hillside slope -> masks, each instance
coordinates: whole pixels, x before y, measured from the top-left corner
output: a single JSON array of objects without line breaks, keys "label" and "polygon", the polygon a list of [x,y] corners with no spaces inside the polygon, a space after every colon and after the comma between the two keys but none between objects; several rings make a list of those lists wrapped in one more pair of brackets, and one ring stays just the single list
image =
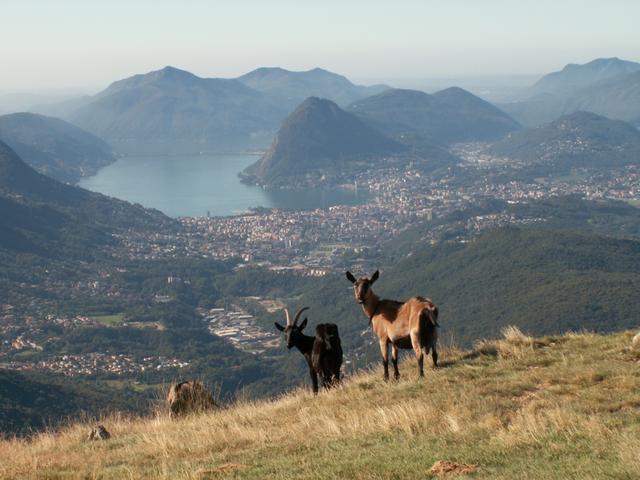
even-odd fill
[{"label": "hillside slope", "polygon": [[151,419],[104,418],[103,423],[113,436],[105,442],[86,442],[85,438],[93,424],[76,424],[57,433],[42,433],[30,440],[0,441],[0,478],[119,478],[188,479],[204,478],[291,479],[363,478],[400,479],[437,478],[445,462],[459,474],[464,468],[472,479],[536,479],[635,478],[639,469],[640,427],[638,371],[639,354],[627,350],[632,332],[604,336],[577,334],[533,339],[514,329],[507,329],[503,340],[482,342],[472,351],[442,349],[442,369],[427,370],[425,379],[416,378],[413,358],[402,364],[400,382],[382,383],[380,371],[362,373],[347,380],[342,387],[313,397],[307,392],[295,392],[273,401],[233,404],[221,411],[171,421],[166,415]]},{"label": "hillside slope", "polygon": [[[463,346],[471,346],[478,338],[497,335],[504,326],[512,324],[537,335],[554,334],[568,330],[581,329],[608,332],[634,327],[637,322],[637,293],[640,289],[640,241],[615,239],[593,234],[542,228],[504,227],[483,232],[468,243],[445,242],[432,247],[415,237],[411,242],[411,248],[401,260],[393,259],[391,267],[383,269],[373,290],[383,298],[402,299],[417,295],[430,296],[439,307],[444,331]],[[347,348],[359,349],[365,353],[364,363],[378,357],[378,347],[368,327],[367,319],[355,299],[343,274],[327,276],[311,286],[284,294],[286,303],[310,306],[309,319],[317,321],[327,318],[337,319]],[[389,255],[393,255],[403,243],[399,241],[389,245]],[[353,271],[357,275],[374,273]]]},{"label": "hillside slope", "polygon": [[527,94],[532,96],[542,94],[558,94],[565,95],[573,92],[577,89],[587,87],[603,81],[635,72],[640,71],[640,63],[622,60],[615,57],[613,58],[599,58],[585,64],[568,64],[560,71],[550,73],[544,76],[526,91]]},{"label": "hillside slope", "polygon": [[555,72],[544,77],[537,83],[525,91],[519,101],[501,104],[500,108],[507,112],[524,125],[531,126],[553,121],[562,115],[570,114],[580,110],[592,112],[613,119],[623,120],[640,126],[640,64],[616,59],[599,59],[584,65],[568,65],[560,72]]},{"label": "hillside slope", "polygon": [[354,102],[346,110],[356,115],[366,123],[393,138],[414,146],[416,135],[431,143],[443,145],[459,142],[495,140],[510,132],[520,128],[519,124],[505,113],[489,103],[460,88],[452,87],[430,95],[421,91],[400,89],[390,89],[376,95]]},{"label": "hillside slope", "polygon": [[612,118],[627,121],[640,127],[640,73],[638,71],[621,77],[617,77],[580,90],[571,96],[565,107],[565,111],[580,110],[588,110]]},{"label": "hillside slope", "polygon": [[192,153],[214,148],[223,149],[236,146],[263,145],[268,143],[278,124],[286,114],[286,109],[237,80],[214,78],[200,78],[188,72],[171,67],[166,67],[160,70],[127,78],[113,83],[106,89],[85,101],[68,116],[69,121],[107,140],[121,151],[127,152],[139,149],[163,153],[179,151]]},{"label": "hillside slope", "polygon": [[62,182],[75,183],[82,177],[94,174],[101,168],[115,161],[115,157],[110,146],[99,138],[83,130],[60,119],[29,113],[17,113],[0,116],[0,140],[8,144],[22,159],[39,172]]},{"label": "hillside slope", "polygon": [[586,167],[609,168],[638,164],[640,160],[640,132],[630,124],[619,120],[614,120],[589,112],[580,111],[562,117],[548,124],[524,129],[511,133],[489,147],[487,151],[494,156],[505,157],[520,161],[529,166],[533,165],[551,167],[557,170],[568,170],[574,167]]},{"label": "hillside slope", "polygon": [[77,187],[61,183],[37,172],[29,166],[6,144],[0,141],[0,197],[28,208],[39,207],[56,210],[72,217],[75,222],[88,224],[98,227],[122,228],[147,227],[159,228],[175,224],[171,220],[160,212],[96,193]]},{"label": "hillside slope", "polygon": [[365,124],[354,115],[344,111],[332,101],[315,97],[311,97],[306,100],[283,122],[269,151],[257,162],[245,170],[245,176],[260,183],[269,184],[276,182],[287,182],[287,178],[312,174],[320,175],[344,170],[348,164],[372,165],[376,161],[388,155],[404,151],[406,147],[388,138]]},{"label": "hillside slope", "polygon": [[4,433],[24,435],[47,427],[68,417],[80,417],[83,413],[101,411],[105,412],[122,411],[134,411],[143,400],[143,396],[131,389],[121,389],[118,395],[113,395],[109,388],[95,382],[89,386],[60,375],[49,374],[45,375],[28,372],[17,372],[0,368],[0,437]]}]

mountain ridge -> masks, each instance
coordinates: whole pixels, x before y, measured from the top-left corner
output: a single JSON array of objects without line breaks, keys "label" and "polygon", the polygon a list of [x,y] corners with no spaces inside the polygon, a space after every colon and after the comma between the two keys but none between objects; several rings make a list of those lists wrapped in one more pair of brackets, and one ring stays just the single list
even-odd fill
[{"label": "mountain ridge", "polygon": [[2,214],[0,221],[3,231],[0,246],[11,251],[29,252],[48,256],[76,258],[76,255],[93,255],[98,253],[96,246],[114,243],[112,232],[125,228],[158,229],[171,228],[174,222],[160,212],[88,191],[81,188],[61,183],[37,172],[29,166],[7,145],[0,140],[0,210]]},{"label": "mountain ridge", "polygon": [[180,149],[197,146],[204,151],[217,146],[222,149],[242,145],[258,145],[270,138],[272,127],[284,117],[286,111],[260,93],[233,79],[207,78],[198,77],[188,72],[171,67],[118,80],[74,110],[67,118],[73,123],[109,141],[122,151],[131,151],[138,144],[166,153],[174,148]]},{"label": "mountain ridge", "polygon": [[113,82],[95,95],[67,101],[60,104],[36,107],[36,111],[56,115],[108,141],[117,151],[129,154],[199,153],[203,151],[217,152],[268,147],[281,122],[300,102],[309,96],[327,97],[345,103],[385,89],[382,85],[367,87],[355,85],[343,76],[318,68],[300,72],[289,71],[278,67],[263,67],[234,78],[205,78],[169,65],[161,69],[134,75]]},{"label": "mountain ridge", "polygon": [[99,169],[112,163],[116,160],[115,156],[110,146],[101,139],[61,119],[25,112],[0,116],[0,139],[9,145],[24,160],[38,171],[59,181],[71,183],[76,183],[81,177],[95,174]]},{"label": "mountain ridge", "polygon": [[403,135],[417,134],[425,138],[428,142],[443,145],[459,142],[496,139],[511,131],[521,128],[517,122],[496,107],[465,90],[458,87],[451,87],[430,95],[421,91],[405,89],[390,89],[378,94],[353,103],[346,110],[355,114],[368,124],[395,139],[401,140]]},{"label": "mountain ridge", "polygon": [[533,85],[527,92],[531,96],[545,93],[558,94],[566,94],[577,88],[581,88],[595,84],[604,80],[609,80],[613,78],[635,72],[640,71],[640,63],[623,60],[616,57],[602,58],[595,59],[585,64],[567,64],[562,70],[550,73],[544,76]]},{"label": "mountain ridge", "polygon": [[[555,72],[544,77],[531,87],[524,90],[516,101],[498,105],[524,125],[533,126],[550,122],[561,116],[581,110],[593,112],[614,119],[627,121],[640,126],[640,63],[614,59],[598,59],[583,65],[569,65],[559,72]],[[591,71],[589,65],[602,66],[602,68]],[[612,65],[615,67],[605,68]]]},{"label": "mountain ridge", "polygon": [[386,137],[363,123],[355,116],[342,110],[337,104],[329,100],[316,97],[309,97],[302,103],[284,121],[277,134],[269,151],[259,160],[244,171],[245,178],[268,184],[285,181],[286,177],[303,176],[312,173],[319,175],[325,172],[344,168],[348,162],[367,161],[371,158],[380,158],[386,155],[403,151],[407,148]]},{"label": "mountain ridge", "polygon": [[547,165],[566,170],[575,167],[591,167],[608,168],[640,163],[640,132],[631,125],[620,120],[612,120],[591,112],[578,111],[568,115],[565,115],[550,123],[536,127],[531,127],[511,133],[487,149],[489,154],[520,160],[532,165]]},{"label": "mountain ridge", "polygon": [[389,88],[385,85],[362,86],[354,84],[343,76],[318,67],[304,71],[293,71],[278,67],[261,67],[236,78],[241,82],[253,88],[266,94],[275,95],[293,107],[308,97],[313,96],[330,99],[339,105],[346,105],[356,100],[379,92]]}]

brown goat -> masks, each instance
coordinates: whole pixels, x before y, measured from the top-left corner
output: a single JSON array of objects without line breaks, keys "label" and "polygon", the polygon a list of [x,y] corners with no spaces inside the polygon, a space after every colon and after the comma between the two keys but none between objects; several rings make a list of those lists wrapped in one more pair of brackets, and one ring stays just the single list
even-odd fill
[{"label": "brown goat", "polygon": [[216,407],[215,402],[210,392],[201,381],[194,380],[171,384],[168,392],[167,401],[172,417],[183,415],[194,412],[201,412]]},{"label": "brown goat", "polygon": [[420,377],[424,375],[423,369],[424,355],[431,350],[433,365],[437,367],[438,354],[436,349],[437,337],[437,324],[438,310],[431,300],[421,297],[413,297],[403,302],[392,300],[381,299],[372,291],[371,286],[379,278],[379,271],[375,272],[370,279],[364,278],[357,279],[347,270],[346,277],[354,286],[354,292],[356,300],[362,307],[365,314],[368,318],[374,332],[378,338],[384,366],[384,379],[388,381],[388,346],[391,345],[395,380],[400,376],[397,363],[398,357],[398,348],[409,349],[413,348],[418,362],[418,370]]}]

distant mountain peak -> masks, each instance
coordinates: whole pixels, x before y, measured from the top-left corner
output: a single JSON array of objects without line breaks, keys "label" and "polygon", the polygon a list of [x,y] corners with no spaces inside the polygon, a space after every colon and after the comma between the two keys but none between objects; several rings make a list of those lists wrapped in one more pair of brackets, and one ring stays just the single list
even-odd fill
[{"label": "distant mountain peak", "polygon": [[517,122],[494,106],[465,90],[458,87],[451,87],[430,95],[422,91],[405,89],[391,89],[353,103],[347,108],[371,126],[394,138],[416,138],[440,145],[466,141],[491,140],[498,138],[509,132],[521,128]]},{"label": "distant mountain peak", "polygon": [[148,72],[151,74],[158,74],[164,76],[176,76],[193,77],[197,76],[188,71],[184,70],[168,65],[161,69],[156,71]]},{"label": "distant mountain peak", "polygon": [[342,111],[338,105],[334,102],[328,99],[322,98],[315,96],[310,96],[301,103],[297,108],[294,113],[314,109],[319,109],[328,114],[335,115]]},{"label": "distant mountain peak", "polygon": [[165,66],[164,68],[141,75],[142,78],[146,78],[150,80],[158,80],[181,81],[201,80],[201,78],[192,73],[185,70],[182,70],[172,66]]},{"label": "distant mountain peak", "polygon": [[620,59],[617,57],[598,58],[584,64],[569,63],[562,70],[550,73],[544,76],[535,83],[529,90],[529,95],[533,96],[547,94],[564,95],[573,93],[578,88],[582,88],[590,86],[602,81],[632,73],[640,70],[640,63]]},{"label": "distant mountain peak", "polygon": [[270,96],[275,96],[280,102],[285,103],[292,109],[301,102],[310,96],[317,96],[330,99],[341,105],[346,105],[354,101],[382,91],[389,88],[383,85],[379,85],[368,87],[356,85],[344,76],[319,67],[304,71],[293,71],[278,67],[263,67],[250,71],[236,79],[249,87]]},{"label": "distant mountain peak", "polygon": [[435,93],[450,93],[461,94],[470,96],[474,96],[473,94],[466,90],[458,86],[453,86],[446,88]]},{"label": "distant mountain peak", "polygon": [[406,147],[388,138],[365,124],[354,115],[342,110],[334,101],[313,96],[306,99],[286,118],[278,132],[269,151],[257,162],[244,171],[247,177],[260,183],[269,184],[282,183],[293,177],[322,172],[333,174],[342,170],[352,161],[370,161],[392,153],[404,151]]},{"label": "distant mountain peak", "polygon": [[309,70],[308,72],[313,73],[326,74],[331,75],[335,75],[340,77],[347,78],[342,75],[337,74],[328,70],[324,69],[320,67],[316,67],[314,68]]},{"label": "distant mountain peak", "polygon": [[489,103],[479,97],[464,89],[460,87],[456,86],[452,86],[434,93],[433,92],[433,97],[438,98],[447,98],[451,100],[467,100],[477,101],[478,103],[489,104]]}]

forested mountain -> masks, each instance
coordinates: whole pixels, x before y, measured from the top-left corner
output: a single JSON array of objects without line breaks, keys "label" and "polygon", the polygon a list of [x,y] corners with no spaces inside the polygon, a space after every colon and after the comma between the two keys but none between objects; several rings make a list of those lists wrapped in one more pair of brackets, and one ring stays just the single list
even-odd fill
[{"label": "forested mountain", "polygon": [[547,75],[529,89],[524,91],[519,101],[499,105],[524,125],[537,125],[555,120],[559,116],[572,113],[580,110],[592,112],[614,119],[624,120],[640,126],[640,63],[611,59],[598,59],[584,65],[568,65],[562,71]]},{"label": "forested mountain", "polygon": [[117,151],[125,153],[198,153],[202,151],[224,151],[268,146],[283,119],[302,101],[309,96],[321,96],[343,104],[385,90],[385,86],[364,87],[353,84],[345,77],[317,68],[304,72],[294,72],[279,68],[259,68],[236,79],[202,78],[183,70],[168,66],[160,70],[134,76],[114,82],[109,87],[95,95],[71,100],[57,105],[43,105],[35,107],[37,111],[62,117],[108,141]]},{"label": "forested mountain", "polygon": [[318,176],[343,171],[349,165],[359,164],[364,168],[372,165],[386,156],[406,150],[405,146],[388,138],[365,124],[353,114],[344,111],[332,101],[315,97],[311,97],[306,100],[284,121],[269,151],[257,162],[245,170],[247,179],[263,183],[287,181],[287,177],[297,177],[312,174]]},{"label": "forested mountain", "polygon": [[533,96],[543,94],[550,94],[563,95],[572,94],[577,89],[586,87],[617,77],[640,71],[640,63],[632,62],[613,57],[614,58],[599,58],[585,64],[568,64],[560,71],[550,73],[544,76],[526,91],[524,95]]},{"label": "forested mountain", "polygon": [[436,144],[448,144],[467,141],[494,140],[520,127],[517,122],[494,106],[464,90],[456,87],[452,87],[430,95],[417,90],[390,89],[378,94],[353,103],[346,109],[368,124],[395,139],[410,144],[414,143],[416,136]]},{"label": "forested mountain", "polygon": [[3,234],[0,238],[0,247],[28,252],[59,256],[98,252],[92,246],[111,242],[111,234],[114,230],[131,227],[160,229],[173,225],[173,221],[158,212],[72,186],[63,184],[37,172],[23,162],[9,146],[0,141],[0,208],[2,212],[0,218]]},{"label": "forested mountain", "polygon": [[574,167],[588,167],[609,168],[640,163],[640,131],[623,121],[609,119],[593,113],[579,111],[561,118],[543,126],[527,128],[510,134],[490,147],[487,151],[493,155],[522,161],[527,165],[544,165],[563,172]]},{"label": "forested mountain", "polygon": [[113,83],[106,89],[85,101],[67,117],[71,122],[105,139],[122,151],[126,152],[141,146],[152,151],[166,153],[183,150],[191,154],[201,150],[234,148],[240,146],[261,145],[269,142],[278,124],[287,113],[285,108],[259,92],[248,87],[237,80],[213,78],[200,78],[188,72],[171,67],[166,67],[160,70],[127,78]]},{"label": "forested mountain", "polygon": [[627,121],[640,127],[640,71],[628,75],[617,77],[577,91],[571,96],[564,111],[577,110],[587,110],[615,119]]},{"label": "forested mountain", "polygon": [[0,116],[0,139],[12,148],[22,159],[39,172],[62,182],[75,183],[82,177],[94,174],[101,168],[115,161],[115,157],[110,146],[99,138],[69,123],[59,119],[30,113],[16,113]]},{"label": "forested mountain", "polygon": [[[585,329],[604,332],[637,327],[635,294],[640,287],[640,241],[615,239],[595,234],[554,229],[506,227],[483,233],[468,243],[442,243],[433,247],[414,240],[409,256],[383,271],[373,290],[383,298],[404,299],[417,294],[433,298],[440,310],[441,335],[462,345],[470,345],[478,339],[495,337],[505,325],[516,325],[534,334],[546,334]],[[300,295],[296,293],[295,304],[311,306],[310,318],[338,318],[346,349],[362,348],[370,337],[367,319],[349,291],[344,288],[349,285],[343,275],[336,275],[321,281]],[[368,348],[368,359],[377,359],[377,344],[372,341]],[[353,272],[370,276],[374,272]]]}]

